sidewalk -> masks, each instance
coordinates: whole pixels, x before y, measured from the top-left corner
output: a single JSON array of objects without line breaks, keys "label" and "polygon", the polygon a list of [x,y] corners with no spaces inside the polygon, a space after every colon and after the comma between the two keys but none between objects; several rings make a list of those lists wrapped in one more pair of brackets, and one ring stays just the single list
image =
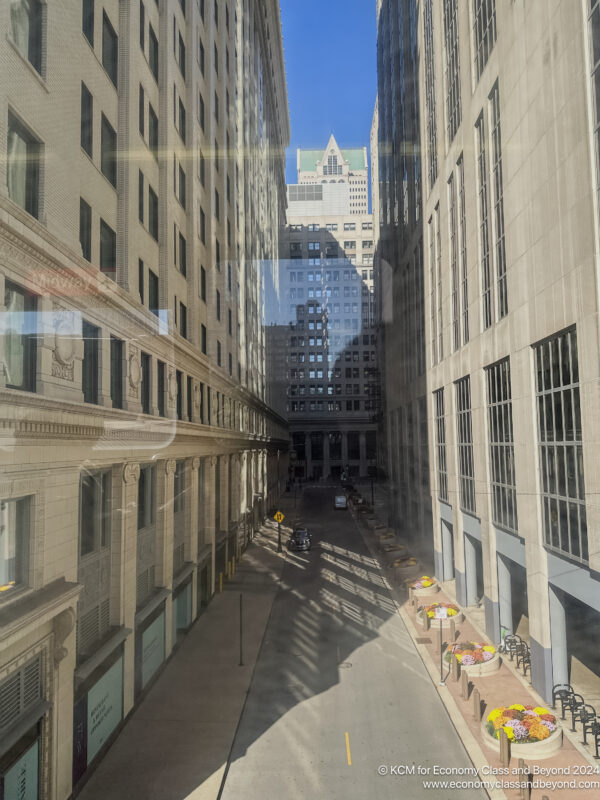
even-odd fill
[{"label": "sidewalk", "polygon": [[[382,567],[401,615],[461,739],[475,767],[479,769],[490,766],[499,771],[502,765],[498,753],[487,747],[480,722],[474,718],[472,690],[468,700],[462,699],[459,681],[454,681],[448,673],[449,665],[445,671],[445,684],[440,686],[440,671],[439,634],[437,629],[426,630],[417,623],[416,611],[408,601],[405,587],[393,584],[392,571]],[[580,743],[582,737],[580,724],[575,734],[569,730],[570,716],[561,723],[559,707],[556,711],[549,710],[555,714],[563,730],[563,744],[559,752],[552,758],[541,760],[526,757],[526,763],[532,770],[536,767],[560,771],[549,777],[542,775],[533,776],[539,780],[556,781],[597,781],[600,786],[600,771],[594,758]],[[483,720],[493,708],[518,703],[549,707],[533,688],[528,677],[524,678],[507,656],[502,656],[502,663],[498,671],[490,676],[471,678],[472,687],[478,689],[484,705]],[[529,796],[533,800],[570,800],[594,800],[600,796],[599,788],[581,788],[581,784],[576,788],[534,788]],[[461,609],[465,615],[464,622],[456,625],[456,640],[490,643],[481,627],[481,610]],[[457,602],[446,585],[441,584],[441,591],[419,599],[419,605],[435,602]],[[381,553],[377,551],[375,533],[357,522],[372,554],[381,562]],[[520,789],[489,790],[490,797],[495,799],[521,800]],[[519,757],[512,756],[508,776],[497,772],[497,777],[509,781],[523,780],[511,771],[518,768]],[[444,631],[444,647],[448,641],[448,631]],[[487,774],[483,779],[494,780],[494,775]],[[599,770],[586,775],[585,769]],[[560,769],[567,769],[567,774],[561,774]]]},{"label": "sidewalk", "polygon": [[[134,710],[117,739],[78,796],[83,800],[216,800],[250,684],[281,576],[286,556],[285,541],[289,523],[294,522],[293,496],[285,495],[278,506],[286,516],[282,529],[284,552],[277,554],[277,525],[271,520],[267,520],[236,566],[236,571],[232,579],[224,583],[223,592],[215,595],[206,611],[200,616],[138,708]],[[243,595],[243,654],[244,666],[239,666],[239,593]]]}]

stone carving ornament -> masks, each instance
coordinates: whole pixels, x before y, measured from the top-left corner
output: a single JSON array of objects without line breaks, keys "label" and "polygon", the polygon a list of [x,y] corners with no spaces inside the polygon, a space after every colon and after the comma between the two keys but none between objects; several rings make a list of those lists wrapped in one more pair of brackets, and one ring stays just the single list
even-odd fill
[{"label": "stone carving ornament", "polygon": [[170,401],[174,401],[176,396],[176,383],[175,374],[172,370],[169,372],[168,385],[168,393]]},{"label": "stone carving ornament", "polygon": [[74,361],[76,349],[76,343],[74,333],[74,324],[73,313],[60,309],[55,309],[54,342],[54,347],[52,353],[52,376],[74,381]]},{"label": "stone carving ornament", "polygon": [[140,467],[139,463],[129,462],[124,465],[123,470],[123,480],[126,484],[130,484],[138,481],[140,474]]},{"label": "stone carving ornament", "polygon": [[175,459],[169,459],[165,461],[165,470],[168,476],[169,475],[174,475],[176,470],[176,463]]},{"label": "stone carving ornament", "polygon": [[129,357],[128,364],[129,382],[132,389],[137,390],[141,379],[141,366],[138,357],[138,353],[137,349],[133,349]]},{"label": "stone carving ornament", "polygon": [[54,650],[53,654],[55,667],[68,655],[68,651],[63,645],[66,639],[74,628],[75,622],[75,612],[73,608],[69,607],[60,613],[54,620],[53,629],[54,627]]}]

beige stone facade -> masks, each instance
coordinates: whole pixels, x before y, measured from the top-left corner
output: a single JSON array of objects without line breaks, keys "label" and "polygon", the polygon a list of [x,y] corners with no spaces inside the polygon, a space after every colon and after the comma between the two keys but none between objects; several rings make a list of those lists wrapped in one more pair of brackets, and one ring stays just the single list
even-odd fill
[{"label": "beige stone facade", "polygon": [[455,583],[459,603],[483,608],[487,631],[497,642],[505,632],[519,632],[531,646],[533,685],[548,699],[553,683],[584,681],[586,700],[597,698],[600,669],[588,646],[600,633],[597,440],[599,436],[598,215],[598,178],[594,137],[597,110],[592,92],[593,55],[598,42],[588,18],[590,5],[560,0],[542,3],[502,2],[439,3],[421,0],[418,21],[420,117],[423,164],[423,233],[427,359],[427,398],[436,574]]},{"label": "beige stone facade", "polygon": [[13,691],[13,702],[0,722],[0,770],[9,782],[18,773],[39,784],[40,799],[64,800],[100,758],[120,725],[227,573],[279,493],[280,475],[287,473],[288,423],[265,403],[263,262],[276,265],[279,229],[285,212],[284,149],[290,139],[278,2],[263,0],[131,2],[83,2],[62,4],[8,3],[0,9],[0,335],[2,447],[0,490],[0,689]]}]

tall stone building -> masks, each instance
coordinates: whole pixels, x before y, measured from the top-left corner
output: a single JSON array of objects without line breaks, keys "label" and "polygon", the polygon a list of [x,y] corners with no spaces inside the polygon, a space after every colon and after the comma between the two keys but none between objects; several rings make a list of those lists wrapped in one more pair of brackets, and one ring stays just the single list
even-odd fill
[{"label": "tall stone building", "polygon": [[426,300],[427,388],[436,573],[455,589],[459,603],[480,608],[488,634],[497,642],[505,632],[518,632],[531,646],[531,682],[549,700],[553,683],[570,682],[592,703],[600,696],[600,666],[596,647],[600,633],[598,450],[600,419],[598,407],[599,353],[598,240],[598,53],[600,49],[600,3],[575,4],[562,0],[534,4],[485,0],[436,2],[425,0],[419,4],[418,36],[421,140],[423,157],[424,288]]},{"label": "tall stone building", "polygon": [[266,405],[263,261],[276,270],[279,231],[285,216],[284,154],[289,128],[279,9],[276,0],[69,1],[58,4],[16,0],[0,7],[0,395],[2,423],[2,475],[0,479],[0,694],[0,765],[5,797],[67,798],[86,777],[212,593],[279,492],[278,461],[287,471],[288,428],[285,420]]},{"label": "tall stone building", "polygon": [[417,47],[417,5],[410,0],[377,3],[378,38],[378,95],[374,124],[377,128],[377,166],[372,173],[374,205],[378,197],[376,216],[377,220],[375,265],[378,277],[380,333],[385,384],[385,445],[389,486],[389,520],[411,543],[413,550],[427,560],[432,557],[432,529],[429,474],[428,425],[428,397],[426,381],[422,222],[421,217],[421,160],[419,144],[418,70]]},{"label": "tall stone building", "polygon": [[332,133],[325,150],[319,150],[297,149],[297,166],[298,184],[339,184],[348,186],[348,193],[350,214],[368,214],[368,165],[366,147],[360,148],[340,149]]},{"label": "tall stone building", "polygon": [[[287,225],[281,239],[278,318],[273,320],[285,334],[287,362],[287,408],[295,462],[294,473],[297,478],[320,480],[340,477],[345,469],[354,477],[366,477],[376,467],[377,451],[376,418],[379,402],[373,262],[374,249],[372,215],[354,211],[352,196],[328,191],[329,183],[288,185]],[[355,152],[337,149],[342,155]],[[299,165],[305,162],[299,154]]]}]

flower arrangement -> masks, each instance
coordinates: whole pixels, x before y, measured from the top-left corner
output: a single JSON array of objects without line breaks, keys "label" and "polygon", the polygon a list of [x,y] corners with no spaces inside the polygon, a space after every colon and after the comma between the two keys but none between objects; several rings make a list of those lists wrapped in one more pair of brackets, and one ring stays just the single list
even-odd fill
[{"label": "flower arrangement", "polygon": [[428,576],[423,576],[415,582],[411,583],[410,588],[414,589],[418,589],[429,588],[435,584],[435,580]]},{"label": "flower arrangement", "polygon": [[476,642],[461,642],[456,644],[447,652],[445,658],[449,663],[453,655],[462,665],[467,666],[490,661],[494,656],[496,652],[496,648],[490,645]]},{"label": "flower arrangement", "polygon": [[504,730],[509,740],[524,744],[542,741],[548,738],[557,728],[556,717],[547,709],[543,707],[535,707],[530,705],[514,704],[507,707],[499,707],[490,712],[487,718],[486,727],[491,736],[499,739],[501,730]]},{"label": "flower arrangement", "polygon": [[431,619],[446,619],[455,616],[459,614],[459,608],[453,604],[440,602],[442,603],[435,603],[425,606],[424,610],[427,616]]}]

